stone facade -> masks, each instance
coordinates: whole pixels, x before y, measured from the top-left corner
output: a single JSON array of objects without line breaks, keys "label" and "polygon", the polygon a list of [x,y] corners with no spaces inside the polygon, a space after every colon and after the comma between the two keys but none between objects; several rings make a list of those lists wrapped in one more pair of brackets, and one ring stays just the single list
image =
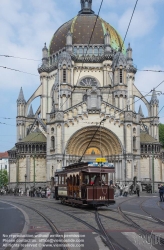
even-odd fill
[{"label": "stone facade", "polygon": [[[9,151],[10,159],[10,183],[22,183],[26,173],[28,183],[49,183],[56,170],[61,168],[66,165],[79,161],[94,161],[98,157],[104,157],[110,162],[114,163],[116,171],[114,179],[121,182],[132,181],[136,177],[140,181],[144,178],[150,178],[152,181],[152,164],[154,164],[154,176],[156,182],[164,181],[164,167],[162,164],[162,157],[160,149],[158,123],[159,123],[158,114],[158,100],[154,89],[150,103],[141,94],[135,85],[135,75],[137,70],[133,63],[132,52],[130,43],[126,52],[124,45],[121,49],[122,40],[118,33],[110,25],[100,18],[99,19],[90,44],[88,45],[88,38],[82,35],[77,38],[77,34],[76,25],[80,23],[79,32],[84,32],[85,26],[84,18],[89,21],[90,36],[95,23],[95,15],[92,9],[92,0],[88,1],[81,1],[82,8],[77,17],[60,27],[54,35],[48,51],[46,43],[42,51],[43,53],[42,65],[38,68],[40,75],[40,85],[26,103],[22,88],[17,101],[17,140],[16,147]],[[148,110],[148,117],[144,117],[141,106],[138,113],[136,113],[134,100],[135,96],[141,98]],[[33,100],[40,96],[40,105],[34,115],[31,104]],[[41,140],[36,140],[39,134],[43,134]],[[62,48],[60,39],[64,39],[63,46]],[[35,181],[34,178],[34,164],[35,166]]]}]

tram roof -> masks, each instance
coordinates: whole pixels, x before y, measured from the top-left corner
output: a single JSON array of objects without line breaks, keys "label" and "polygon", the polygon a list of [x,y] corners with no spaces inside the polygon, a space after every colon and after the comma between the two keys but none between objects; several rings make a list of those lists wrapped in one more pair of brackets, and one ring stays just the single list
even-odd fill
[{"label": "tram roof", "polygon": [[93,167],[90,163],[86,162],[82,162],[78,163],[72,164],[68,166],[67,166],[62,169],[58,171],[57,171],[55,175],[58,175],[71,172],[77,172],[94,173],[113,173],[115,172],[115,168],[114,167],[104,166],[94,166],[93,164]]}]

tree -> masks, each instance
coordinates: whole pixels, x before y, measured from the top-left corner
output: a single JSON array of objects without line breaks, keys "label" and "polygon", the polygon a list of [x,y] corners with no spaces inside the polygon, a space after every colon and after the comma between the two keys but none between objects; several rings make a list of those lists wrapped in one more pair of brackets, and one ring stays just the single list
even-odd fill
[{"label": "tree", "polygon": [[8,183],[8,175],[7,170],[3,169],[5,170],[0,170],[0,183],[1,187],[7,185]]},{"label": "tree", "polygon": [[164,147],[164,124],[159,124],[159,141],[161,142],[163,149]]}]

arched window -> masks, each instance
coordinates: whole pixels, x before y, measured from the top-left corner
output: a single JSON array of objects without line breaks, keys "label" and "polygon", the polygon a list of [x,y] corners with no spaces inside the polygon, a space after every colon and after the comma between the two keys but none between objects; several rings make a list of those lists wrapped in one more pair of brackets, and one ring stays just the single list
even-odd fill
[{"label": "arched window", "polygon": [[90,56],[92,56],[93,52],[93,51],[92,47],[89,47],[88,50],[87,54]]},{"label": "arched window", "polygon": [[52,126],[51,131],[52,135],[54,132],[54,128]]},{"label": "arched window", "polygon": [[94,55],[97,56],[98,56],[98,47],[94,47]]},{"label": "arched window", "polygon": [[120,71],[120,83],[123,83],[123,72],[121,68]]},{"label": "arched window", "polygon": [[133,137],[133,149],[136,149],[136,137]]},{"label": "arched window", "polygon": [[104,53],[104,50],[101,46],[99,49],[99,54],[101,57]]},{"label": "arched window", "polygon": [[73,50],[74,54],[77,54],[77,47],[75,46]]},{"label": "arched window", "polygon": [[84,56],[86,56],[88,52],[88,49],[86,45],[84,48]]},{"label": "arched window", "polygon": [[51,149],[55,149],[55,140],[53,135],[51,138]]},{"label": "arched window", "polygon": [[133,128],[133,133],[136,133],[136,128]]},{"label": "arched window", "polygon": [[83,49],[80,45],[79,50],[79,56],[83,56]]},{"label": "arched window", "polygon": [[63,69],[63,82],[66,83],[66,69]]}]

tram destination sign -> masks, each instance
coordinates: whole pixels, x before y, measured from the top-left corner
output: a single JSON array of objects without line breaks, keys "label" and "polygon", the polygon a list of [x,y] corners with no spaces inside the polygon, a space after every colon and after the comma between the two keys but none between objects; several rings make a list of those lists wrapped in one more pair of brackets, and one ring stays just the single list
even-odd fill
[{"label": "tram destination sign", "polygon": [[100,163],[105,162],[106,162],[106,159],[104,158],[96,158],[96,162]]}]

